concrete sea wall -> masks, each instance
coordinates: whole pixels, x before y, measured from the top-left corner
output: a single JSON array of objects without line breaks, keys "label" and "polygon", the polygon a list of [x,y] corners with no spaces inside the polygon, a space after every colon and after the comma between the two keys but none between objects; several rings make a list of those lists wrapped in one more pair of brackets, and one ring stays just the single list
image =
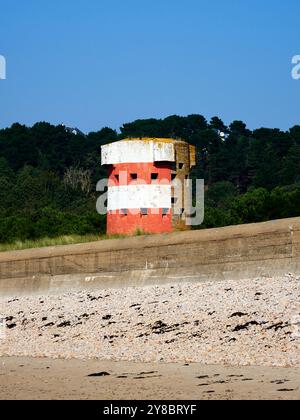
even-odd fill
[{"label": "concrete sea wall", "polygon": [[0,253],[0,295],[11,296],[52,293],[63,293],[70,290],[101,289],[111,287],[121,287],[142,286],[175,282],[194,282],[214,280],[255,278],[261,276],[267,277],[283,275],[290,272],[300,276],[300,218],[294,218],[261,223],[198,231],[191,231],[168,234],[102,241],[92,243]]}]

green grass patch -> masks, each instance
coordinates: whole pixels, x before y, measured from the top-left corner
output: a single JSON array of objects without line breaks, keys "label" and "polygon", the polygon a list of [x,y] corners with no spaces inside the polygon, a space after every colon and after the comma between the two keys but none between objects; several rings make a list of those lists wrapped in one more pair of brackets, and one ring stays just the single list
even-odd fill
[{"label": "green grass patch", "polygon": [[[53,238],[48,237],[34,240],[26,240],[22,241],[20,240],[10,243],[0,243],[0,252],[3,252],[19,250],[57,246],[74,244],[78,244],[103,240],[114,239],[120,239],[128,237],[128,235],[118,235],[120,234],[112,235],[101,235],[89,234],[87,235],[65,235]],[[145,234],[138,230],[133,236],[140,236]]]},{"label": "green grass patch", "polygon": [[98,235],[94,235],[90,234],[91,235],[86,235],[82,236],[78,235],[67,235],[61,236],[54,238],[49,238],[49,237],[33,240],[25,240],[23,241],[19,240],[11,243],[5,244],[0,244],[0,252],[28,249],[35,248],[39,248],[53,246],[65,245],[83,243],[97,241],[105,238]]}]

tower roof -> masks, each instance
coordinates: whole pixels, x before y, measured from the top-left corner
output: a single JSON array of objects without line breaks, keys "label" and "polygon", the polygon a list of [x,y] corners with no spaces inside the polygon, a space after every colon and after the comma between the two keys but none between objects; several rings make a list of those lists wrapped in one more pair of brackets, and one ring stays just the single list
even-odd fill
[{"label": "tower roof", "polygon": [[181,139],[166,138],[150,137],[131,137],[120,140],[121,141],[139,141],[148,142],[167,143],[174,143],[178,142],[187,143],[187,142]]}]

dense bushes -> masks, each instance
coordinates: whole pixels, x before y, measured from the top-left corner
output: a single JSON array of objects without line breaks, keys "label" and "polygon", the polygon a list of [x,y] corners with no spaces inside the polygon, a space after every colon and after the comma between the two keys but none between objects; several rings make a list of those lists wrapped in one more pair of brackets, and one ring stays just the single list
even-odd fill
[{"label": "dense bushes", "polygon": [[82,215],[66,212],[48,207],[31,214],[12,216],[5,216],[1,218],[0,231],[0,243],[10,243],[17,240],[36,239],[47,237],[52,238],[65,235],[80,235],[105,233],[105,218],[99,215],[95,212],[89,212]]},{"label": "dense bushes", "polygon": [[300,126],[296,126],[287,131],[263,128],[251,132],[242,121],[235,121],[227,127],[219,118],[215,117],[208,123],[202,115],[193,115],[182,117],[174,115],[163,119],[138,120],[122,126],[120,135],[109,127],[86,135],[76,135],[62,125],[56,126],[41,122],[30,128],[16,123],[11,127],[0,131],[0,242],[6,242],[64,235],[78,235],[105,233],[105,217],[96,213],[96,183],[101,178],[106,177],[106,169],[100,165],[100,145],[126,137],[135,136],[140,137],[147,136],[183,138],[197,147],[197,165],[192,172],[192,178],[205,178],[206,190],[205,217],[204,224],[198,228],[223,226],[232,224],[258,222],[278,218],[300,216]]},{"label": "dense bushes", "polygon": [[201,228],[218,227],[237,224],[261,222],[276,219],[299,216],[300,212],[300,184],[296,184],[288,187],[277,187],[271,191],[261,188],[256,189],[252,187],[247,193],[237,196],[232,194],[232,189],[227,190],[227,195],[223,194],[221,199],[216,202],[210,199],[210,194],[208,191],[205,209],[205,220]]}]

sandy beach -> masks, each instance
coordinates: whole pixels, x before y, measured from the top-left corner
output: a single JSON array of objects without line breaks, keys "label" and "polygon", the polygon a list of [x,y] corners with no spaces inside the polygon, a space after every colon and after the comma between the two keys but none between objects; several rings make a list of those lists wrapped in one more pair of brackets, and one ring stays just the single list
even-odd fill
[{"label": "sandy beach", "polygon": [[300,400],[300,369],[290,368],[244,367],[205,366],[198,364],[185,365],[177,363],[169,364],[97,361],[40,359],[22,358],[0,358],[0,400],[8,399],[12,400],[43,399],[51,400],[56,399],[86,400],[90,399],[129,400],[155,399],[166,400],[195,400],[220,399],[229,400],[277,399],[281,400],[288,399]]}]

